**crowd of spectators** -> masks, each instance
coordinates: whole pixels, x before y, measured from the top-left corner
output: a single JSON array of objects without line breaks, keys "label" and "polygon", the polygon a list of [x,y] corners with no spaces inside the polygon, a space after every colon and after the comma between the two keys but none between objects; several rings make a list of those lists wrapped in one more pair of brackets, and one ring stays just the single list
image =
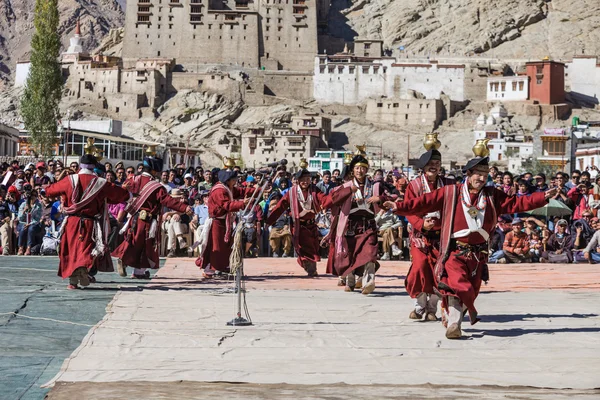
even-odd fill
[{"label": "crowd of spectators", "polygon": [[[543,174],[526,173],[518,176],[491,167],[488,183],[512,196],[524,196],[553,187],[561,189],[553,199],[567,207],[560,217],[525,214],[499,216],[495,233],[490,241],[490,263],[548,262],[553,263],[580,262],[600,262],[600,223],[596,217],[600,202],[600,175],[594,180],[589,170],[581,172],[576,169],[570,176],[562,172],[548,178]],[[66,166],[59,160],[48,160],[22,165],[17,161],[0,165],[0,243],[3,255],[57,254],[59,228],[63,219],[62,199],[45,196],[44,187],[78,171],[79,163],[73,162]],[[218,169],[189,168],[181,164],[160,174],[160,182],[172,196],[192,206],[194,213],[192,217],[167,209],[163,210],[161,252],[168,257],[190,257],[194,255],[194,244],[201,237],[208,214],[207,199],[211,188],[217,181]],[[293,253],[290,214],[284,213],[270,228],[263,224],[269,212],[294,183],[293,175],[281,165],[267,184],[261,199],[246,215],[239,215],[238,223],[243,224],[244,253],[246,257],[292,257]],[[405,244],[411,228],[406,219],[383,209],[376,216],[380,241],[380,260],[409,259],[409,253]],[[401,200],[410,181],[400,170],[384,171],[379,169],[372,171],[373,180],[382,184],[387,195]],[[141,164],[126,167],[123,163],[106,163],[93,171],[116,185],[122,185],[128,178],[141,173]],[[126,204],[109,205],[110,226],[109,245],[113,250],[123,239],[120,230],[127,221]],[[326,195],[342,182],[339,169],[313,175],[313,184]],[[236,167],[238,174],[238,185],[254,187],[264,181],[261,171]],[[323,210],[316,218],[320,234],[323,238],[328,234],[331,222],[331,210]],[[447,176],[452,176],[460,181],[461,177],[443,172]],[[326,256],[328,251],[324,248],[321,255]],[[593,167],[592,172],[596,175],[598,170]]]}]

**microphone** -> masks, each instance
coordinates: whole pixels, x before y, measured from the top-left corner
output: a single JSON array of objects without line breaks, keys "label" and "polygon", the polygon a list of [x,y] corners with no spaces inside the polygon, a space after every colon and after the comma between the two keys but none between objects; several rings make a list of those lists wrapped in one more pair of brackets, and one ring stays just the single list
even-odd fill
[{"label": "microphone", "polygon": [[281,165],[283,166],[287,165],[288,162],[287,159],[282,159],[282,160],[275,162],[274,162],[267,164],[267,167],[270,168],[276,168]]}]

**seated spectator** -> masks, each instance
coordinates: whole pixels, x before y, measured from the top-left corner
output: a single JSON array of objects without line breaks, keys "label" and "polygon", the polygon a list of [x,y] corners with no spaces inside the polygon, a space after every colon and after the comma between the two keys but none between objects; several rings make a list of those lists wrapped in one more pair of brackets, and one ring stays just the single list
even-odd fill
[{"label": "seated spectator", "polygon": [[[288,257],[292,248],[292,236],[290,228],[291,218],[286,210],[277,220],[270,229],[269,238],[272,253],[272,257],[279,257],[279,253],[283,251],[283,257]],[[269,206],[269,212],[275,207],[281,197],[280,195],[272,195]]]},{"label": "seated spectator", "polygon": [[381,236],[383,240],[382,242],[383,254],[380,260],[385,261],[390,260],[391,256],[399,256],[402,252],[400,248],[398,247],[397,242],[399,236],[399,229],[403,228],[402,221],[399,220],[399,217],[390,210],[386,210],[382,209],[375,217],[375,221],[378,227],[378,236]]},{"label": "seated spectator", "polygon": [[543,254],[543,256],[540,261],[542,262],[557,263],[571,263],[573,260],[571,251],[573,246],[573,240],[571,235],[566,232],[568,224],[566,220],[562,219],[556,223],[556,232],[551,235],[548,239],[544,238],[543,240],[546,241],[546,250]]},{"label": "seated spectator", "polygon": [[540,235],[545,228],[545,224],[537,218],[531,216],[524,219],[525,223],[524,224],[524,232],[529,236],[534,232],[540,233]]},{"label": "seated spectator", "polygon": [[512,230],[506,234],[503,249],[506,260],[509,263],[522,263],[531,261],[531,257],[529,251],[529,241],[526,233],[522,232],[523,226],[523,221],[519,218],[514,218],[511,224]]},{"label": "seated spectator", "polygon": [[25,189],[26,193],[25,200],[19,207],[18,219],[19,223],[17,228],[18,236],[18,244],[19,248],[18,255],[31,255],[31,248],[40,242],[41,242],[41,228],[40,224],[42,215],[42,205],[38,198],[36,191],[27,191],[26,184]]},{"label": "seated spectator", "polygon": [[[600,230],[598,228],[588,243],[586,247],[583,251],[583,257],[591,263],[596,263],[600,262]],[[597,219],[593,223],[599,228],[600,228],[600,224]]]},{"label": "seated spectator", "polygon": [[543,173],[539,173],[534,177],[535,185],[535,189],[534,187],[535,192],[544,192],[548,190],[548,186],[546,183],[546,175]]},{"label": "seated spectator", "polygon": [[498,219],[497,225],[491,239],[491,244],[490,248],[491,254],[488,260],[489,263],[499,263],[503,264],[507,262],[506,261],[503,249],[506,234],[511,230],[511,226],[512,218],[507,215],[501,215]]},{"label": "seated spectator", "polygon": [[9,202],[7,199],[7,192],[4,187],[0,187],[0,244],[2,248],[2,255],[10,255],[11,250],[13,249],[12,244],[12,238],[13,234],[12,229],[12,225],[13,215],[10,208]]},{"label": "seated spectator", "polygon": [[540,232],[538,231],[533,231],[529,236],[528,234],[530,247],[529,253],[530,252],[532,262],[539,262],[543,254],[544,249],[543,248],[543,244]]},{"label": "seated spectator", "polygon": [[208,207],[206,203],[206,199],[208,198],[209,192],[208,190],[203,190],[196,195],[194,199],[194,215],[190,223],[190,227],[194,230],[194,238],[195,242],[199,242],[203,232],[206,220],[209,218]]},{"label": "seated spectator", "polygon": [[[187,251],[188,255],[191,255],[191,248],[183,236],[189,232],[190,217],[185,214],[181,214],[170,210],[163,215],[163,221],[162,225],[163,230],[167,235],[167,248],[168,252],[167,257],[171,258],[176,256],[177,245],[181,251]],[[171,194],[172,197],[181,199],[181,201],[185,201],[184,195],[181,190],[176,188],[177,189],[172,189]]]}]

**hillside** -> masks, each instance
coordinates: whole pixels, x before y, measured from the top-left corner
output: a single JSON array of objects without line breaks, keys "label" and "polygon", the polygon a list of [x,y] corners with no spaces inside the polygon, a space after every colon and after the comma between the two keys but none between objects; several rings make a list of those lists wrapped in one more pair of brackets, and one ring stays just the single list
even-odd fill
[{"label": "hillside", "polygon": [[[65,50],[68,45],[69,39],[75,27],[77,19],[80,19],[82,34],[85,38],[84,44],[87,49],[94,49],[102,40],[111,28],[123,26],[124,20],[124,13],[116,0],[59,0],[59,7],[60,23],[59,30]],[[0,87],[12,79],[16,63],[21,60],[28,60],[30,50],[30,42],[34,29],[33,20],[35,0],[22,0],[18,1],[6,0],[0,0]]]}]

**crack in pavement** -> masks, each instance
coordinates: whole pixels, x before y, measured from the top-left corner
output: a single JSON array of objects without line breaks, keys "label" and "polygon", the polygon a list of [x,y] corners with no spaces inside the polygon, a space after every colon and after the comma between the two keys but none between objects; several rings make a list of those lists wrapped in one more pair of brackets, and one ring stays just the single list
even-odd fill
[{"label": "crack in pavement", "polygon": [[238,331],[236,330],[232,331],[234,332],[230,332],[230,335],[223,335],[219,340],[217,346],[219,347],[224,343],[225,339],[232,338],[235,334]]}]

